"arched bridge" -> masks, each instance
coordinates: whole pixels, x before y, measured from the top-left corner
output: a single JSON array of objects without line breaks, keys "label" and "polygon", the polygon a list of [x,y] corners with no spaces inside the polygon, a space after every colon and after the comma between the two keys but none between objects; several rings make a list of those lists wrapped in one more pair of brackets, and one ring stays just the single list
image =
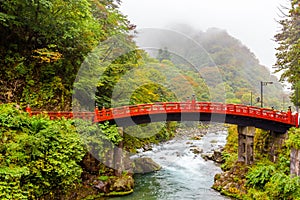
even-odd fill
[{"label": "arched bridge", "polygon": [[[298,113],[292,114],[290,110],[284,112],[271,109],[243,105],[205,102],[200,102],[193,101],[189,102],[161,102],[126,106],[99,110],[97,107],[94,112],[45,112],[52,119],[64,117],[67,118],[77,118],[94,120],[94,122],[100,123],[106,121],[117,123],[118,126],[127,126],[146,123],[164,121],[210,121],[223,123],[236,124],[240,126],[252,126],[266,130],[274,131],[280,133],[285,133],[290,127],[298,127]],[[31,111],[29,107],[25,110],[33,115],[43,113],[39,111]]]}]

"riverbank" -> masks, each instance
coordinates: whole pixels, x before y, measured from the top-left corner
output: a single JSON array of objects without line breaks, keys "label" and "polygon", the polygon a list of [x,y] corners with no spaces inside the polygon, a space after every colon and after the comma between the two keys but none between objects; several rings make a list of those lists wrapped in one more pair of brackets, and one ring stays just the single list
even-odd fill
[{"label": "riverbank", "polygon": [[256,129],[254,140],[254,164],[247,166],[240,162],[238,162],[237,155],[237,146],[238,134],[235,126],[230,126],[228,130],[228,138],[222,154],[225,159],[225,163],[222,166],[223,172],[215,175],[213,188],[223,194],[238,199],[256,199],[258,200],[263,199],[267,200],[278,199],[300,199],[299,177],[294,177],[290,175],[290,154],[291,148],[295,148],[295,144],[300,144],[299,133],[300,133],[299,129],[291,129],[287,140],[283,141],[280,145],[275,147],[272,142],[272,136],[269,132],[258,129]]}]

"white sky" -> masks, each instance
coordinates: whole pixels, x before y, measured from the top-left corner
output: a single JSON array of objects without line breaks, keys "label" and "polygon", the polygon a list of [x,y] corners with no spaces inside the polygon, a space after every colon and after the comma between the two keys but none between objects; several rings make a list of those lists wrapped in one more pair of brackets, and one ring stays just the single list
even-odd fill
[{"label": "white sky", "polygon": [[175,23],[180,24],[184,23],[190,25],[196,29],[204,31],[208,28],[213,27],[224,29],[231,35],[239,40],[245,45],[254,53],[261,63],[270,69],[274,64],[276,60],[275,53],[275,48],[277,45],[274,41],[274,36],[280,29],[280,25],[276,22],[281,16],[279,9],[280,5],[289,6],[288,0],[123,0],[120,10],[123,14],[128,16],[128,18],[133,24],[137,25],[137,29],[146,28],[162,28]]}]

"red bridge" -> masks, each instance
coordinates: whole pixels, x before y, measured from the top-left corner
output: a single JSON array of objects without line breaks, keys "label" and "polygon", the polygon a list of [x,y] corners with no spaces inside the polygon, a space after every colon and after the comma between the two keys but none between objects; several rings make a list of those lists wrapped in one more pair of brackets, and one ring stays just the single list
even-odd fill
[{"label": "red bridge", "polygon": [[97,110],[99,109],[97,107],[94,112],[50,112],[32,111],[29,107],[25,110],[32,115],[44,113],[48,115],[51,119],[55,119],[63,117],[68,118],[79,118],[89,120],[93,120],[94,122],[101,123],[105,121],[109,121],[115,123],[119,126],[126,126],[163,121],[210,121],[222,123],[236,124],[240,126],[254,126],[257,128],[283,133],[287,131],[291,127],[298,127],[298,113],[292,114],[290,110],[286,112],[279,111],[270,109],[251,106],[219,103],[199,102],[191,101],[193,102],[164,102],[126,106],[114,108]]}]

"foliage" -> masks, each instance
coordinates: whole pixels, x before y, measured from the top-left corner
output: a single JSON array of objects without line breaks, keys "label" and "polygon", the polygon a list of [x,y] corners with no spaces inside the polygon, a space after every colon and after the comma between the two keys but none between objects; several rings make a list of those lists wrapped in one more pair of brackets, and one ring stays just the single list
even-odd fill
[{"label": "foliage", "polygon": [[62,191],[70,188],[75,182],[79,180],[82,170],[78,163],[80,162],[85,152],[82,141],[77,134],[75,128],[70,121],[64,120],[56,121],[52,121],[41,116],[30,118],[27,113],[23,113],[12,105],[2,104],[0,107],[0,134],[1,138],[0,143],[0,195],[1,199],[24,199],[40,197],[46,194],[57,190]]},{"label": "foliage", "polygon": [[[134,28],[125,17],[118,10],[119,1],[98,1],[84,0],[79,2],[75,1],[52,0],[32,1],[13,0],[4,2],[1,6],[0,25],[1,46],[0,51],[1,77],[5,77],[1,80],[0,101],[7,102],[29,103],[31,107],[61,110],[70,109],[73,92],[73,84],[80,67],[87,67],[83,77],[75,83],[76,99],[80,105],[88,104],[93,106],[94,102],[101,106],[108,107],[119,105],[161,101],[184,100],[194,94],[199,101],[208,101],[212,99],[216,101],[223,101],[225,96],[228,103],[250,103],[250,97],[244,94],[252,92],[254,96],[258,96],[258,84],[264,77],[269,76],[269,72],[261,66],[251,52],[238,41],[230,36],[224,31],[213,29],[208,30],[207,33],[197,32],[195,40],[203,46],[202,50],[189,53],[186,59],[195,61],[195,70],[190,68],[190,64],[171,55],[167,48],[172,47],[174,41],[166,41],[165,48],[159,50],[158,61],[150,58],[142,51],[137,48],[128,32]],[[278,89],[279,85],[269,86],[265,93],[265,103],[279,108],[281,99],[275,100],[280,93]],[[226,85],[220,84],[212,88],[207,87],[208,82],[215,84],[214,77],[220,73]],[[136,76],[127,80],[123,77],[133,72]],[[189,52],[193,48],[183,45],[181,48]],[[203,80],[206,75],[213,80]],[[94,55],[87,56],[93,49]],[[212,66],[217,65],[217,72]],[[110,39],[116,37],[118,41]],[[93,76],[89,71],[93,69]],[[128,89],[137,89],[132,92]],[[244,89],[242,94],[240,88]]]},{"label": "foliage", "polygon": [[249,171],[246,177],[247,179],[247,185],[260,189],[263,189],[264,187],[270,180],[275,171],[275,166],[271,163],[269,161],[267,165],[264,161],[264,163],[260,163],[256,164],[256,166]]},{"label": "foliage", "polygon": [[[285,141],[285,143],[278,153],[278,158],[275,163],[274,163],[269,160],[269,149],[266,149],[269,141],[270,133],[266,131],[257,129],[254,139],[255,165],[249,166],[243,166],[249,168],[247,171],[245,185],[239,186],[247,189],[247,193],[238,198],[245,199],[263,199],[267,200],[284,199],[299,199],[300,186],[299,177],[294,178],[290,176],[290,148],[292,147],[297,148],[299,141],[298,134],[298,129],[292,127],[289,132],[289,139]],[[229,171],[233,169],[237,166],[237,145],[238,135],[236,127],[232,126],[229,126],[228,131],[228,136],[226,145],[222,154],[226,162],[222,166],[223,170]],[[229,190],[227,195],[235,195],[234,191]],[[243,183],[242,179],[236,181]],[[239,170],[243,172],[243,168]]]},{"label": "foliage", "polygon": [[289,137],[287,141],[286,142],[288,146],[293,148],[300,149],[300,129],[298,128],[293,127],[293,129],[292,127],[289,131]]},{"label": "foliage", "polygon": [[[299,102],[296,102],[296,97],[300,93],[296,94],[299,87],[300,75],[299,77],[300,69],[300,36],[300,0],[292,0],[288,11],[285,15],[279,22],[281,29],[280,33],[275,35],[275,41],[279,44],[276,55],[277,59],[275,66],[276,68],[276,72],[282,72],[281,76],[281,80],[285,80],[292,84],[294,89],[296,89],[293,96],[293,101],[295,105],[299,105]],[[286,13],[283,10],[282,13]]]},{"label": "foliage", "polygon": [[106,136],[108,140],[112,142],[116,145],[118,145],[122,140],[122,138],[119,132],[118,133],[118,129],[116,125],[109,125],[109,122],[105,122],[104,124],[99,124],[99,126],[101,130],[102,133]]},{"label": "foliage", "polygon": [[[272,174],[268,173],[270,172],[270,165],[266,167],[261,166],[261,169],[260,176],[254,177],[250,177],[252,176],[254,171],[250,172],[248,175],[249,180],[255,181],[255,182],[253,182],[249,181],[248,183],[252,185],[262,186],[262,183],[264,183],[264,186],[260,188],[256,188],[250,189],[245,199],[271,199],[269,200],[278,199],[299,199],[300,190],[299,187],[300,186],[299,181],[299,177],[291,178],[290,176],[275,169],[271,169]],[[264,169],[268,171],[269,172],[263,172]],[[263,182],[260,183],[258,182],[259,180]],[[257,167],[256,170],[260,170]],[[263,179],[264,176],[267,179]]]},{"label": "foliage", "polygon": [[[239,41],[231,36],[224,30],[213,28],[209,29],[205,32],[194,29],[185,25],[181,25],[173,29],[186,34],[194,40],[198,44],[196,48],[194,43],[185,42],[179,45],[175,36],[169,35],[166,36],[162,34],[150,36],[150,40],[156,40],[163,41],[163,45],[173,52],[180,52],[184,57],[184,59],[172,54],[170,59],[174,64],[175,67],[189,74],[183,73],[194,79],[193,83],[197,83],[199,87],[196,87],[195,93],[199,101],[209,101],[213,99],[215,101],[221,101],[231,103],[239,103],[250,104],[251,100],[251,92],[254,106],[254,99],[260,95],[260,81],[265,80],[267,76],[269,81],[275,82],[264,90],[264,102],[266,106],[274,106],[275,109],[281,109],[283,91],[281,85],[275,76],[271,75],[269,70],[264,66],[260,65],[259,62],[253,53]],[[200,81],[194,78],[198,76],[202,79]],[[163,49],[157,53],[162,54]],[[201,81],[205,83],[203,88]]]},{"label": "foliage", "polygon": [[222,164],[221,168],[224,170],[228,170],[232,168],[235,164],[238,158],[238,137],[237,126],[233,125],[231,125],[228,127],[228,131],[227,142],[222,153],[222,157],[223,157],[225,161],[224,164]]},{"label": "foliage", "polygon": [[236,152],[230,153],[230,154],[225,151],[223,152],[222,153],[222,158],[223,158],[225,162],[221,165],[222,170],[226,170],[224,171],[231,169],[234,165],[235,167],[236,162],[238,159],[238,153]]},{"label": "foliage", "polygon": [[[116,135],[117,131],[115,126],[110,126],[110,125],[106,123],[105,125],[98,125],[89,120],[88,121],[79,119],[76,119],[74,124],[78,133],[84,144],[86,149],[93,157],[102,163],[105,164],[110,162],[113,154],[110,151],[114,149],[116,145],[112,142],[120,141],[120,137]],[[113,135],[111,136],[107,134],[111,132]]]},{"label": "foliage", "polygon": [[170,122],[164,123],[160,122],[156,122],[156,123],[137,125],[139,126],[132,126],[128,127],[123,131],[125,132],[124,139],[124,145],[127,150],[131,152],[135,152],[138,149],[150,144],[156,144],[163,141],[166,141],[174,137],[175,131],[177,127],[177,122]]},{"label": "foliage", "polygon": [[281,172],[277,172],[277,173],[273,175],[269,183],[266,184],[266,189],[269,194],[269,196],[273,198],[274,199],[299,199],[300,190],[299,187],[300,186],[298,177],[294,178],[291,178],[289,174],[285,174]]},{"label": "foliage", "polygon": [[171,55],[170,52],[169,52],[167,47],[163,48],[165,49],[159,49],[158,53],[157,58],[160,62],[163,60],[169,60],[171,59]]},{"label": "foliage", "polygon": [[[282,148],[277,160],[275,163],[272,163],[266,159],[261,159],[261,156],[259,162],[252,167],[251,168],[247,176],[247,184],[250,188],[246,197],[246,199],[290,199],[299,199],[300,190],[299,187],[300,186],[299,177],[290,177],[290,148],[298,148],[300,143],[299,142],[299,130],[296,128],[291,128],[289,131],[289,138],[285,142],[285,146]],[[263,198],[261,197],[266,196]]]},{"label": "foliage", "polygon": [[84,0],[80,1],[50,0],[41,0],[37,1],[25,0],[13,0],[11,1],[1,1],[0,18],[0,34],[1,38],[0,47],[0,60],[1,68],[0,73],[2,78],[1,82],[0,97],[0,102],[17,102],[26,104],[30,103],[32,107],[55,109],[67,109],[71,106],[72,86],[80,66],[84,58],[98,43],[115,34],[124,33],[133,28],[125,17],[117,10],[119,1],[112,1]]}]

